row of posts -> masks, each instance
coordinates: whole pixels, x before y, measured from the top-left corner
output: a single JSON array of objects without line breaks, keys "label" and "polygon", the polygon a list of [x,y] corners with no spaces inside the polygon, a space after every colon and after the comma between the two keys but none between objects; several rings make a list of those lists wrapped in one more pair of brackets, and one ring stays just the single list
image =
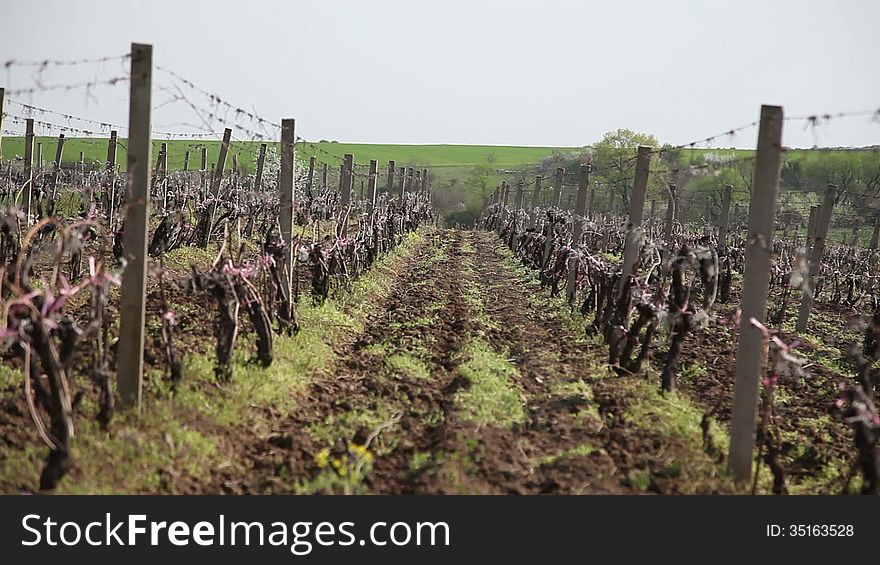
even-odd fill
[{"label": "row of posts", "polygon": [[[763,333],[750,321],[765,323],[770,280],[777,199],[781,166],[783,111],[781,107],[764,105],[761,110],[754,179],[749,209],[741,308],[741,323],[738,342],[729,459],[730,470],[738,481],[745,482],[751,478],[760,380],[766,361],[766,352]],[[636,265],[642,244],[640,230],[643,220],[652,150],[648,147],[639,147],[629,212],[619,293],[624,291],[627,279]],[[821,262],[837,190],[836,185],[828,185],[822,205],[812,209],[808,228],[809,288],[803,295],[797,326],[798,331],[805,331],[812,303],[812,292]],[[580,244],[587,209],[592,210],[593,190],[589,188],[590,165],[581,165],[578,190],[573,213],[573,245]],[[729,234],[732,186],[723,186],[718,232],[718,246],[721,251],[726,247]],[[664,234],[667,241],[671,241],[677,201],[676,186],[670,185]],[[505,182],[490,195],[486,203],[508,206],[511,187]],[[528,222],[534,228],[543,178],[536,178]],[[551,206],[560,207],[564,169],[556,169]],[[577,254],[572,254],[567,287],[570,299],[576,287]],[[523,204],[523,181],[518,182],[514,211],[521,209]],[[880,237],[880,224],[876,224],[870,247],[875,250]],[[544,261],[546,265],[552,243],[548,238]]]}]

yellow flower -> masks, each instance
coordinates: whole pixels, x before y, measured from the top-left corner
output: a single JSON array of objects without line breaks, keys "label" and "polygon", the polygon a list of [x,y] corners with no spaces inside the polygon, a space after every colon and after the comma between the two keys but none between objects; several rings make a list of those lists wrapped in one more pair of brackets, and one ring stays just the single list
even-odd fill
[{"label": "yellow flower", "polygon": [[324,469],[327,467],[329,458],[330,452],[329,448],[324,448],[318,452],[315,458],[316,463],[320,469]]}]

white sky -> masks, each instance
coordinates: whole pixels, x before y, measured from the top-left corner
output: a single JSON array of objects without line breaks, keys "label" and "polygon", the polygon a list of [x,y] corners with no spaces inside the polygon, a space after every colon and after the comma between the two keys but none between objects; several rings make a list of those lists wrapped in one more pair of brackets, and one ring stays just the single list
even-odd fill
[{"label": "white sky", "polygon": [[[154,44],[154,63],[171,68],[201,86],[273,120],[295,116],[298,133],[306,138],[379,143],[458,143],[524,145],[584,145],[598,140],[603,132],[620,127],[653,133],[665,142],[683,143],[756,120],[762,103],[781,104],[788,115],[880,109],[880,0],[740,0],[724,3],[694,0],[638,0],[597,2],[585,0],[413,0],[213,1],[45,0],[38,3],[4,2],[0,24],[0,60],[69,59],[126,53],[132,40]],[[98,88],[95,101],[79,91],[39,93],[17,99],[76,115],[127,124],[127,86]],[[795,146],[880,145],[880,123],[861,117],[835,120],[816,131],[792,121],[786,125],[785,144]],[[185,105],[177,102],[154,111],[153,128],[180,131],[196,117]],[[97,75],[93,69],[53,69],[46,72],[44,83],[81,82]],[[32,69],[0,69],[0,84],[10,89],[32,87]],[[756,133],[750,130],[719,145],[753,146]],[[100,70],[104,78],[120,74],[119,63]],[[171,82],[166,75],[154,74],[154,87]],[[155,105],[165,99],[156,92]]]}]

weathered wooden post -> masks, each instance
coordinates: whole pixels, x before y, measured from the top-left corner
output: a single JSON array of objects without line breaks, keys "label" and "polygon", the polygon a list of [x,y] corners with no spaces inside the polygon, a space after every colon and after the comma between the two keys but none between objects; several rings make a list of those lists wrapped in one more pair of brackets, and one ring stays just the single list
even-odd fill
[{"label": "weathered wooden post", "polygon": [[414,169],[411,167],[407,167],[406,186],[406,192],[416,192],[416,189],[413,184],[414,180]]},{"label": "weathered wooden post", "polygon": [[57,193],[57,184],[60,172],[64,144],[65,142],[65,138],[64,134],[60,134],[56,148],[56,155],[53,164],[53,170],[50,185],[51,200],[50,205],[50,209],[54,209]]},{"label": "weathered wooden post", "polygon": [[395,178],[395,168],[396,164],[394,160],[389,160],[388,164],[387,173],[387,185],[386,192],[389,199],[393,193],[394,182]]},{"label": "weathered wooden post", "polygon": [[422,178],[423,190],[424,192],[428,193],[430,189],[429,185],[428,170],[427,168],[423,168],[421,178]]},{"label": "weathered wooden post", "polygon": [[190,151],[189,150],[185,150],[184,155],[183,168],[183,172],[188,172],[189,170]]},{"label": "weathered wooden post", "polygon": [[308,172],[306,187],[306,193],[309,198],[313,197],[312,196],[314,185],[314,177],[316,161],[315,155],[310,157]]},{"label": "weathered wooden post", "polygon": [[591,167],[589,164],[581,164],[579,174],[579,182],[573,218],[572,237],[572,246],[575,250],[569,256],[567,268],[567,291],[566,295],[570,307],[574,307],[577,284],[577,280],[579,269],[579,253],[576,249],[581,243],[586,212],[588,190]]},{"label": "weathered wooden post", "polygon": [[322,191],[327,190],[328,186],[328,165],[327,163],[323,163],[322,170]]},{"label": "weathered wooden post", "polygon": [[112,232],[114,228],[115,210],[115,205],[116,197],[115,188],[117,168],[117,152],[118,132],[115,130],[111,130],[107,154],[106,169],[109,179],[108,217],[108,227]]},{"label": "weathered wooden post", "polygon": [[529,228],[533,228],[537,225],[538,208],[540,201],[543,177],[541,175],[537,175],[535,179],[535,184],[532,197],[531,206],[529,217]]},{"label": "weathered wooden post", "polygon": [[400,174],[398,182],[398,189],[401,200],[402,203],[406,194],[406,168],[401,166],[400,170]]},{"label": "weathered wooden post", "polygon": [[0,87],[0,171],[2,171],[3,154],[2,149],[2,144],[3,118],[5,114],[5,88]]},{"label": "weathered wooden post", "polygon": [[284,278],[282,282],[282,292],[286,303],[290,304],[293,296],[292,278],[293,255],[294,251],[292,243],[294,212],[294,177],[295,155],[295,120],[290,118],[282,119],[281,128],[281,154],[279,184],[279,200],[280,208],[279,212],[280,234],[285,247],[282,268]]},{"label": "weathered wooden post", "polygon": [[151,119],[152,45],[132,44],[131,53],[129,127],[127,154],[127,182],[123,242],[126,264],[122,274],[120,306],[120,319],[117,380],[121,407],[140,408],[142,384],[145,319],[148,223],[150,202],[149,195],[151,156]]},{"label": "weathered wooden post", "polygon": [[34,145],[34,119],[26,118],[26,129],[24,153],[24,179],[25,183],[20,203],[29,225],[32,217],[31,212],[31,202],[33,182],[34,178],[33,171]]},{"label": "weathered wooden post", "polygon": [[873,225],[873,231],[871,239],[869,248],[873,251],[877,249],[880,242],[880,219],[876,218],[875,217]]},{"label": "weathered wooden post", "polygon": [[341,179],[340,183],[341,197],[341,204],[344,206],[350,205],[352,198],[353,160],[353,154],[345,154],[341,170]]},{"label": "weathered wooden post", "polygon": [[43,163],[43,145],[40,141],[37,144],[37,172],[42,173],[44,168]]},{"label": "weathered wooden post", "polygon": [[160,178],[164,180],[166,178],[168,169],[168,145],[166,141],[161,144],[160,161],[159,169],[160,171]]},{"label": "weathered wooden post", "polygon": [[202,247],[206,248],[210,240],[214,222],[217,206],[220,196],[220,189],[229,149],[230,145],[232,130],[229,128],[225,128],[223,138],[221,143],[219,156],[217,161],[212,180],[211,195],[213,199],[209,207],[208,222],[205,228],[206,232],[203,234]]},{"label": "weathered wooden post", "polygon": [[255,175],[254,186],[254,191],[259,191],[262,187],[262,178],[264,170],[265,160],[267,149],[267,143],[261,143],[258,155],[257,166]]},{"label": "weathered wooden post", "polygon": [[345,166],[344,162],[339,166],[339,170],[338,185],[337,192],[341,195],[343,192],[343,187],[348,185],[344,184],[345,174]]},{"label": "weathered wooden post", "polygon": [[822,204],[819,209],[816,227],[809,258],[809,274],[808,287],[803,293],[796,325],[797,332],[803,332],[807,330],[808,323],[813,301],[813,294],[817,278],[823,257],[825,244],[832,214],[837,195],[837,185],[828,184]]},{"label": "weathered wooden post", "polygon": [[515,206],[515,210],[519,211],[523,208],[524,196],[524,180],[519,178],[517,185],[516,199]]},{"label": "weathered wooden post", "polygon": [[618,295],[629,291],[627,278],[632,274],[638,259],[644,239],[641,228],[647,191],[651,154],[651,148],[647,146],[638,146],[634,181],[631,195],[629,217],[626,228],[626,237],[622,267],[622,275],[618,284]]},{"label": "weathered wooden post", "polygon": [[422,182],[421,175],[421,170],[417,169],[414,172],[414,179],[415,187],[414,191],[418,193],[422,192],[424,189]]},{"label": "weathered wooden post", "polygon": [[199,198],[204,199],[207,197],[208,181],[208,151],[206,146],[202,146],[200,149],[200,181]]},{"label": "weathered wooden post", "polygon": [[738,482],[743,483],[751,478],[759,388],[764,363],[765,351],[763,333],[751,323],[752,318],[763,324],[765,320],[772,258],[775,210],[781,164],[783,111],[781,107],[764,105],[761,109],[761,113],[756,156],[754,183],[750,203],[746,244],[739,338],[736,360],[735,385],[732,414],[729,468]]},{"label": "weathered wooden post", "polygon": [[378,194],[377,186],[378,176],[378,160],[370,160],[368,182],[368,197],[367,210],[371,211],[374,209],[377,202]]},{"label": "weathered wooden post", "polygon": [[675,184],[669,184],[667,196],[667,210],[664,231],[664,238],[667,243],[671,241],[674,222],[676,214],[676,192],[677,188]]},{"label": "weathered wooden post", "polygon": [[559,208],[561,205],[562,188],[563,184],[563,180],[565,169],[561,167],[558,167],[555,172],[554,183],[554,188],[552,206]]},{"label": "weathered wooden post", "polygon": [[722,197],[721,214],[719,222],[718,247],[722,250],[726,248],[729,229],[730,217],[730,213],[733,185],[725,185],[722,190]]},{"label": "weathered wooden post", "polygon": [[812,248],[813,240],[815,237],[817,220],[821,206],[813,205],[810,209],[809,220],[808,218],[806,238],[804,246],[806,250],[807,259],[809,260],[809,255]]}]

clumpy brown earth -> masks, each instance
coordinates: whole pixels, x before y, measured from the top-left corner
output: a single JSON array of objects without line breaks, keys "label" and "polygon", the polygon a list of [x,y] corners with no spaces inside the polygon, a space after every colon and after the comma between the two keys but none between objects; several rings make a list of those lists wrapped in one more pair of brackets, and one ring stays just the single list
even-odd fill
[{"label": "clumpy brown earth", "polygon": [[[174,335],[184,362],[184,380],[175,391],[165,378],[155,287],[151,287],[148,322],[146,402],[141,417],[120,413],[106,431],[94,424],[95,393],[85,377],[74,378],[82,397],[77,409],[73,471],[60,483],[59,492],[278,493],[517,493],[699,493],[736,492],[723,472],[733,368],[729,329],[719,326],[689,336],[680,377],[681,393],[661,395],[656,370],[644,377],[618,376],[607,366],[607,348],[585,332],[585,320],[540,288],[533,271],[523,268],[494,234],[476,231],[427,230],[412,236],[353,285],[319,306],[303,295],[300,306],[301,333],[293,337],[277,336],[273,366],[265,370],[253,362],[254,336],[243,322],[232,383],[218,384],[213,377],[212,305],[208,299],[166,289],[179,321]],[[806,492],[831,492],[850,444],[847,429],[830,415],[837,360],[819,340],[804,346],[819,356],[813,379],[781,393],[780,419],[792,484]],[[6,361],[0,374],[0,492],[35,492],[46,450],[35,434],[23,397],[17,363]],[[189,261],[211,261],[211,257],[168,257],[169,270],[184,275]],[[721,425],[700,426],[710,410]],[[820,312],[819,325],[831,334],[833,324]],[[660,367],[663,345],[659,343],[653,367]]]},{"label": "clumpy brown earth", "polygon": [[696,436],[700,414],[682,407],[673,417],[674,425],[659,425],[665,400],[651,393],[641,379],[611,378],[601,360],[604,354],[511,257],[492,233],[441,231],[429,235],[422,249],[402,265],[385,303],[369,315],[362,335],[337,352],[340,359],[333,373],[314,382],[281,431],[283,439],[274,439],[261,455],[273,459],[267,468],[289,467],[289,481],[274,481],[271,492],[471,493],[524,494],[551,493],[713,492],[727,488],[715,475],[719,469]]}]

